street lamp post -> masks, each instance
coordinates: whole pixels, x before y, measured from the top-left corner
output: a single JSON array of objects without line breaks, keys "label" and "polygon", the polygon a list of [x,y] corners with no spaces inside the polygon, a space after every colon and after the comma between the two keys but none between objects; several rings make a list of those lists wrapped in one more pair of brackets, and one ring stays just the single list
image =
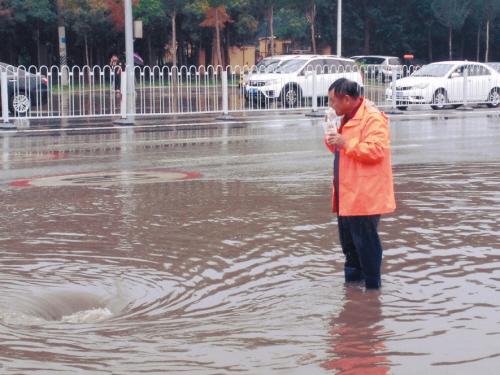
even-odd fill
[{"label": "street lamp post", "polygon": [[340,57],[342,53],[342,0],[337,0],[338,9],[337,10],[337,55]]},{"label": "street lamp post", "polygon": [[133,34],[133,23],[132,4],[132,0],[124,0],[125,16],[125,36],[126,58],[126,68],[125,72],[126,76],[126,115],[126,119],[115,121],[115,123],[122,124],[132,124],[136,121],[134,117],[135,111],[135,90],[134,67],[134,57]]},{"label": "street lamp post", "polygon": [[57,0],[57,14],[58,28],[59,50],[60,64],[61,82],[62,86],[68,85],[68,78],[67,57],[66,36],[64,20],[63,15],[64,4],[64,0]]}]

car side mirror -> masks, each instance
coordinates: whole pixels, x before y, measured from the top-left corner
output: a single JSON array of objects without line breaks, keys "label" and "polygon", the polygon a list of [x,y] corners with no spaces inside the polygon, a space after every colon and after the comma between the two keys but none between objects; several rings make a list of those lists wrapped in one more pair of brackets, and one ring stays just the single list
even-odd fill
[{"label": "car side mirror", "polygon": [[450,78],[457,78],[461,77],[461,74],[457,73],[458,72],[453,72],[450,76]]}]

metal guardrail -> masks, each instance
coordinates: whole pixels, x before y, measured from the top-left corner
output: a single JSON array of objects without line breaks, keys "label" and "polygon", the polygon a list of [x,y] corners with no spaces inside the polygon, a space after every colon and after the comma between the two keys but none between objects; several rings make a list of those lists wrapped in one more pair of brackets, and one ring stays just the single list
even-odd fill
[{"label": "metal guardrail", "polygon": [[[90,117],[125,117],[129,115],[138,116],[211,113],[227,115],[234,112],[244,112],[278,110],[305,110],[318,111],[328,106],[327,91],[331,83],[342,76],[363,84],[365,96],[383,109],[405,109],[409,106],[432,106],[436,108],[474,104],[489,104],[494,107],[500,103],[500,74],[485,72],[484,67],[472,65],[448,78],[441,87],[433,84],[415,83],[404,79],[418,70],[417,66],[395,66],[385,67],[377,65],[313,66],[300,73],[277,72],[260,70],[255,66],[229,66],[133,67],[133,74],[128,75],[118,67],[105,66],[63,67],[22,67],[14,68],[1,65],[0,70],[2,121],[6,123],[16,118],[37,119]],[[135,77],[135,108],[129,109],[126,104],[126,76]],[[67,84],[62,85],[64,74],[67,78]]]}]

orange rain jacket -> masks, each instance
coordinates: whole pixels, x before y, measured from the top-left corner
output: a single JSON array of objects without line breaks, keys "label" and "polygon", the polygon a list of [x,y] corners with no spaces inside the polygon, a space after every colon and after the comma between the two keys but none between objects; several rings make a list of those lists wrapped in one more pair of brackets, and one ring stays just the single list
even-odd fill
[{"label": "orange rain jacket", "polygon": [[[341,132],[345,140],[345,146],[340,150],[339,171],[339,207],[335,207],[335,185],[332,192],[332,210],[342,216],[360,216],[382,214],[393,212],[396,206],[394,195],[390,145],[390,134],[387,116],[376,108],[371,101],[364,99],[353,118],[343,125]],[[325,136],[325,143],[331,152],[335,153],[335,147],[327,144]]]}]

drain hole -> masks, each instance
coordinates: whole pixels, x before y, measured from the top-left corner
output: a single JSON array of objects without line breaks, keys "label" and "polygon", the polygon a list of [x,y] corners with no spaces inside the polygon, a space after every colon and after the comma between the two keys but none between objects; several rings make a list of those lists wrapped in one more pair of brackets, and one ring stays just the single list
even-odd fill
[{"label": "drain hole", "polygon": [[108,319],[113,316],[113,312],[108,308],[107,298],[83,292],[65,291],[63,292],[55,292],[36,297],[29,302],[24,310],[26,314],[48,321],[58,321],[70,323],[90,323],[102,321]]}]

